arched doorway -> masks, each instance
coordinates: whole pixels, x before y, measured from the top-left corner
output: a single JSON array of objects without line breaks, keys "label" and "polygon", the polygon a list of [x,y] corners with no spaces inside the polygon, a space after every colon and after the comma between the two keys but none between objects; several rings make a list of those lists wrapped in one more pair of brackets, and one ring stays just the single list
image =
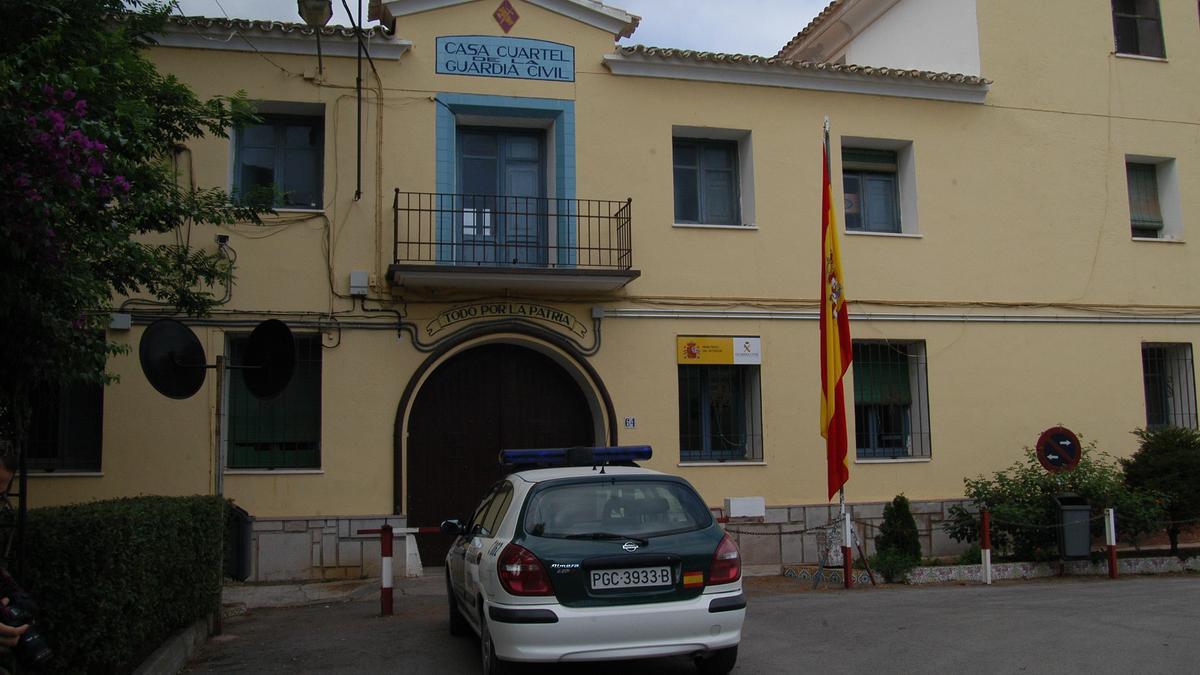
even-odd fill
[{"label": "arched doorway", "polygon": [[[430,526],[452,517],[467,518],[486,488],[501,477],[497,453],[504,448],[562,447],[595,444],[595,427],[589,403],[575,378],[552,358],[536,350],[508,343],[491,343],[461,351],[437,366],[415,395],[408,421],[406,488],[409,526]],[[417,536],[423,565],[440,566],[453,538],[439,535]]]}]

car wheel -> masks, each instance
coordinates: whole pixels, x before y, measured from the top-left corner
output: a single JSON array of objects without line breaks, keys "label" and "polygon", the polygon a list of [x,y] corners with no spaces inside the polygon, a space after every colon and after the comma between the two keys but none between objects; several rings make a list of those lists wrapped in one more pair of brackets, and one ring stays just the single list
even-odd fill
[{"label": "car wheel", "polygon": [[714,651],[710,655],[696,658],[697,671],[703,675],[724,675],[730,672],[736,664],[738,648],[735,644],[735,646]]},{"label": "car wheel", "polygon": [[513,665],[497,658],[494,643],[488,627],[487,619],[481,606],[479,619],[480,623],[480,638],[483,675],[510,675],[514,672]]},{"label": "car wheel", "polygon": [[449,633],[453,636],[462,636],[468,634],[469,630],[469,626],[466,619],[461,612],[459,608],[457,599],[447,574],[446,584],[447,588],[449,623]]}]

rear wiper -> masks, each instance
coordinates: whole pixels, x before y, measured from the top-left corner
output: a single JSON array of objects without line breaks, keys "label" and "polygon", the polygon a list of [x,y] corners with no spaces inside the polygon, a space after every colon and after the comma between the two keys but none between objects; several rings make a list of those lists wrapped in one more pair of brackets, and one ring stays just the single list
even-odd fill
[{"label": "rear wiper", "polygon": [[634,536],[605,532],[592,532],[590,533],[580,533],[565,535],[565,539],[581,539],[604,540],[626,539],[637,543],[643,546],[649,545],[649,540]]}]

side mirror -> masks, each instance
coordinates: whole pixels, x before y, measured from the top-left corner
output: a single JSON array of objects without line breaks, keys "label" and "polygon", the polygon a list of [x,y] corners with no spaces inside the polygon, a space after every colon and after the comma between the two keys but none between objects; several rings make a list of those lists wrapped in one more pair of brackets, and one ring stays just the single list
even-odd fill
[{"label": "side mirror", "polygon": [[450,535],[462,535],[465,531],[464,525],[457,519],[449,519],[442,522],[440,526],[440,529],[443,534]]}]

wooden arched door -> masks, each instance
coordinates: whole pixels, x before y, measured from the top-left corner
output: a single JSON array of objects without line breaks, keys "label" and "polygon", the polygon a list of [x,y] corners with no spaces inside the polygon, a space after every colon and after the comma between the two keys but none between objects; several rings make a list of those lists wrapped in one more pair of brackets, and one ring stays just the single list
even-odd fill
[{"label": "wooden arched door", "polygon": [[[409,527],[437,526],[444,518],[468,518],[487,487],[502,477],[497,455],[501,449],[581,446],[594,445],[594,426],[588,403],[577,382],[554,360],[535,350],[509,344],[490,344],[466,350],[443,363],[428,378],[415,397],[408,424],[407,509]],[[442,566],[452,538],[440,535],[417,536],[423,565]]]}]

